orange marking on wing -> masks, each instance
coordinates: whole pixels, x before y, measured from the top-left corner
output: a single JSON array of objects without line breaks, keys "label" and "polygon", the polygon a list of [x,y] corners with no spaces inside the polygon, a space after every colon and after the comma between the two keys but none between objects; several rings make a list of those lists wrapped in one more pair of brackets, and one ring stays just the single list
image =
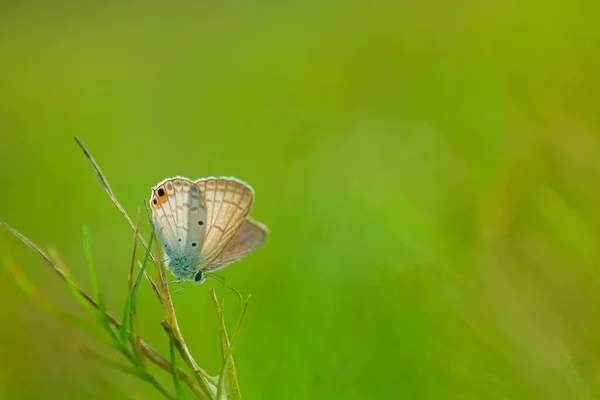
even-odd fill
[{"label": "orange marking on wing", "polygon": [[158,200],[162,203],[164,203],[168,200],[168,196],[166,192],[167,191],[163,191],[162,197],[161,195],[158,196]]}]

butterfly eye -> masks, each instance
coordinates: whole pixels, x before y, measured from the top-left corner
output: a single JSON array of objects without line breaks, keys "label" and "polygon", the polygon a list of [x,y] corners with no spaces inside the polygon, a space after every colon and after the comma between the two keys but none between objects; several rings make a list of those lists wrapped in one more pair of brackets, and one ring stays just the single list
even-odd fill
[{"label": "butterfly eye", "polygon": [[194,281],[196,284],[200,284],[204,282],[206,278],[206,275],[201,271],[199,271],[194,277]]}]

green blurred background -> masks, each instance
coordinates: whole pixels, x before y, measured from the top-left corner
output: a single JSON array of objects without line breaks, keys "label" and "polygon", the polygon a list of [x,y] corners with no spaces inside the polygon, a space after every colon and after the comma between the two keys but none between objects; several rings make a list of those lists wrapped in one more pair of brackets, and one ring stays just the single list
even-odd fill
[{"label": "green blurred background", "polygon": [[[271,228],[270,240],[260,250],[223,272],[229,283],[253,299],[234,355],[244,399],[592,399],[600,395],[600,232],[599,7],[595,1],[407,2],[225,2],[106,2],[3,2],[0,8],[0,217],[42,246],[55,245],[79,283],[90,289],[82,242],[82,225],[87,223],[107,305],[118,316],[124,298],[133,234],[102,189],[95,174],[72,139],[76,134],[92,152],[126,210],[133,216],[156,183],[169,176],[234,175],[252,184],[257,195],[251,215]],[[0,273],[0,399],[160,398],[151,386],[100,365],[82,355],[86,349],[113,354],[94,339],[45,313],[22,293],[4,267]],[[219,369],[218,324],[208,295],[212,286],[225,301],[227,322],[232,328],[242,308],[232,293],[220,285],[210,282],[175,295],[181,326],[199,363],[213,375]],[[5,231],[0,231],[0,261],[20,266],[49,300],[66,310],[84,316],[66,287],[32,252]],[[143,337],[166,355],[169,344],[159,325],[163,312],[146,285],[139,300]],[[157,371],[165,385],[171,376]]]}]

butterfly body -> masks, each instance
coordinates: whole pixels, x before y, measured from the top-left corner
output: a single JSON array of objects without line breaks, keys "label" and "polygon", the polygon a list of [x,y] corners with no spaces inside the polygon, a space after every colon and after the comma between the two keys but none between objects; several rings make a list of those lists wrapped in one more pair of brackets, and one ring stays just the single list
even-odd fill
[{"label": "butterfly body", "polygon": [[193,279],[198,271],[197,266],[200,265],[199,259],[197,255],[185,252],[170,251],[172,252],[166,252],[168,258],[166,266],[178,279],[189,280]]},{"label": "butterfly body", "polygon": [[152,189],[151,202],[154,224],[168,259],[167,268],[180,280],[193,280],[197,283],[202,283],[208,274],[224,267],[242,258],[256,249],[265,241],[268,234],[267,227],[247,217],[255,194],[250,186],[235,178],[205,178],[194,181],[180,177],[165,179]]}]

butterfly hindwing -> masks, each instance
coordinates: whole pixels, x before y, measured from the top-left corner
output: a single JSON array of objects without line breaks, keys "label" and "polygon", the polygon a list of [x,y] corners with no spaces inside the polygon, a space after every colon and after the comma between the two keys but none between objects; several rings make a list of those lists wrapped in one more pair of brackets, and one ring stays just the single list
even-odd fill
[{"label": "butterfly hindwing", "polygon": [[212,263],[219,255],[236,234],[249,213],[253,200],[254,193],[251,187],[245,183],[234,178],[204,178],[196,181],[206,203],[206,217],[207,221],[204,241],[200,255],[203,262],[202,270]]},{"label": "butterfly hindwing", "polygon": [[209,264],[205,268],[205,272],[213,272],[223,268],[243,258],[251,253],[263,244],[267,238],[268,234],[268,229],[262,223],[246,218],[241,225],[238,231],[225,247],[221,253]]}]

